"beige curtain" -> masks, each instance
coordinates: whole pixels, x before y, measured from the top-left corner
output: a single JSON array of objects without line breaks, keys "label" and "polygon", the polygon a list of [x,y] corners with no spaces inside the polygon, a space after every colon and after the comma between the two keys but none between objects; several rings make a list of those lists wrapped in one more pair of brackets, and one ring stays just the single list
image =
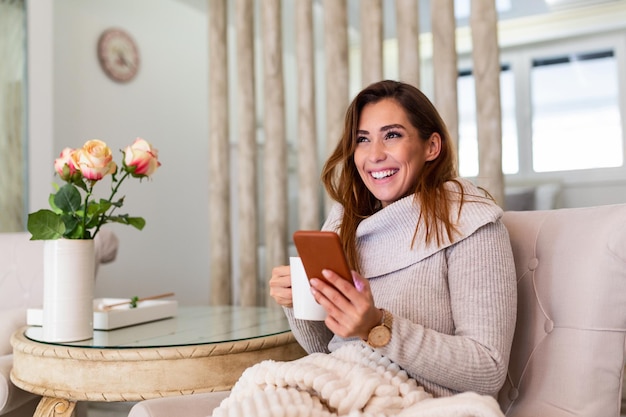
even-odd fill
[{"label": "beige curtain", "polygon": [[[209,209],[211,233],[211,302],[215,304],[275,304],[270,298],[267,283],[273,266],[287,264],[290,251],[289,219],[298,218],[293,228],[318,229],[323,219],[323,192],[319,180],[320,164],[335,147],[343,129],[345,110],[350,100],[349,21],[347,0],[237,0],[233,6],[236,40],[235,57],[230,61],[226,55],[228,14],[225,0],[209,0],[210,92],[210,146],[211,204]],[[499,65],[495,0],[472,0],[471,28],[474,44],[473,58],[477,85],[478,131],[480,142],[480,183],[500,201],[502,185],[500,138]],[[396,0],[394,4],[383,0],[363,0],[358,3],[361,49],[360,74],[363,86],[382,79],[384,70],[383,38],[385,17],[383,6],[393,5],[398,43],[398,79],[420,86],[419,0]],[[457,65],[453,0],[432,0],[434,99],[456,142],[458,136]],[[237,191],[235,205],[239,210],[234,228],[240,231],[234,241],[230,238],[229,136],[237,144]],[[296,137],[289,137],[286,128],[286,89],[297,91]],[[228,73],[236,77],[237,115],[228,115]],[[261,69],[262,98],[256,100],[255,69]],[[283,19],[295,22],[296,34],[282,34]],[[285,51],[283,36],[294,36],[296,46],[293,51]],[[239,277],[231,273],[232,253],[238,253]],[[288,192],[288,175],[297,176],[294,196]],[[237,132],[227,132],[228,119],[237,117]],[[256,42],[252,30],[256,21],[260,29]],[[290,164],[289,149],[294,149],[295,167]],[[230,72],[226,62],[236,62],[237,69]],[[232,294],[233,283],[239,283],[237,297]],[[317,40],[315,28],[321,28],[321,39]],[[292,16],[282,16],[283,10],[291,10]],[[296,61],[292,67],[284,64],[292,59]],[[285,8],[284,1],[290,1],[293,7]],[[294,68],[294,73],[285,73],[285,68]],[[262,172],[262,181],[257,181],[257,172]],[[324,133],[318,143],[318,129]],[[257,195],[262,205],[256,208]]]},{"label": "beige curtain", "polygon": [[210,268],[211,272],[210,301],[213,305],[231,303],[231,262],[230,191],[229,187],[230,175],[230,157],[228,124],[229,118],[227,47],[227,0],[209,0],[208,4],[209,50],[210,74],[209,79],[209,113],[208,117],[210,126],[209,133],[209,198]]},{"label": "beige curtain", "polygon": [[326,98],[325,102],[326,114],[326,150],[328,155],[334,149],[343,129],[343,117],[349,101],[349,85],[348,38],[347,25],[348,21],[346,0],[323,0],[324,24],[324,49],[326,72]]},{"label": "beige curtain", "polygon": [[433,61],[434,103],[446,124],[453,141],[458,146],[458,120],[457,77],[456,26],[454,11],[454,0],[431,0],[431,17],[433,44],[433,52],[432,57]]},{"label": "beige curtain", "polygon": [[381,80],[383,77],[383,13],[382,0],[363,0],[360,2],[361,26],[361,54],[362,84],[364,87]]},{"label": "beige curtain", "polygon": [[296,35],[296,49],[298,98],[298,110],[297,114],[298,128],[297,132],[298,190],[298,207],[299,229],[310,230],[319,228],[320,214],[320,185],[318,171],[317,140],[317,113],[315,107],[315,74],[314,69],[315,63],[313,5],[313,0],[297,0],[295,9],[297,30]]},{"label": "beige curtain", "polygon": [[399,80],[420,87],[420,52],[419,29],[419,0],[396,0],[396,22],[399,54],[398,55]]},{"label": "beige curtain", "polygon": [[479,147],[479,167],[478,184],[489,191],[499,204],[504,205],[504,177],[501,166],[502,162],[502,132],[499,76],[500,72],[500,62],[497,32],[497,14],[495,0],[472,0],[471,5],[471,16],[470,20],[472,35],[473,72],[475,81],[477,117],[477,128]]},{"label": "beige curtain", "polygon": [[252,306],[257,304],[258,249],[257,224],[258,218],[257,211],[257,160],[255,84],[254,63],[254,0],[236,0],[237,65],[237,87],[238,119],[237,146],[238,156],[237,165],[238,231],[239,295],[240,304],[244,306]]},{"label": "beige curtain", "polygon": [[[269,277],[273,266],[287,264],[288,245],[287,226],[287,146],[285,134],[285,112],[283,66],[281,4],[280,0],[263,0],[261,11],[262,17],[263,59],[264,81],[264,134],[265,142],[264,151],[264,162],[265,240],[266,260],[265,277]],[[267,297],[269,305],[273,305],[268,292]]]},{"label": "beige curtain", "polygon": [[25,69],[25,24],[24,1],[14,1],[0,0],[0,166],[2,170],[0,178],[0,232],[15,232],[24,230],[25,224],[25,202],[26,190],[25,173],[26,169],[25,156],[24,128],[23,81]]}]

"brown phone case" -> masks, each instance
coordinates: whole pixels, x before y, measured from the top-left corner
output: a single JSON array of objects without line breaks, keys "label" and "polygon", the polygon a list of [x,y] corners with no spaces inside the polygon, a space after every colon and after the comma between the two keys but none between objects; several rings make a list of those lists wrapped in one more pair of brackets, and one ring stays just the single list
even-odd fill
[{"label": "brown phone case", "polygon": [[352,284],[352,279],[350,269],[343,250],[339,236],[335,232],[327,231],[314,231],[300,230],[295,232],[293,236],[294,242],[308,278],[317,278],[324,279],[322,272],[323,269],[328,269],[333,271]]}]

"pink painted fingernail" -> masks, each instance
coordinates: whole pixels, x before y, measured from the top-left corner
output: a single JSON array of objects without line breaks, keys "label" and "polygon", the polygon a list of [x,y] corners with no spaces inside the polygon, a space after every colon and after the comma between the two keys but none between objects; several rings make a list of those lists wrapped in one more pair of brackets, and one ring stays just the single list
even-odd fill
[{"label": "pink painted fingernail", "polygon": [[364,284],[362,281],[358,280],[354,277],[353,276],[353,281],[354,285],[357,290],[357,291],[362,292],[364,288]]}]

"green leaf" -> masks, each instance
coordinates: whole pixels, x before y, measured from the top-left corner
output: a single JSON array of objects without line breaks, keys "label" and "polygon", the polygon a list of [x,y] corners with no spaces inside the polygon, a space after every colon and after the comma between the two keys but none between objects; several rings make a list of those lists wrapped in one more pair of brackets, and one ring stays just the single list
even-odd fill
[{"label": "green leaf", "polygon": [[64,234],[64,237],[68,239],[90,239],[90,235],[88,231],[86,237],[81,223],[79,223],[71,232],[69,231]]},{"label": "green leaf", "polygon": [[82,189],[86,192],[88,192],[88,188],[86,184],[82,175],[79,176],[75,178],[72,178],[71,183],[77,186]]},{"label": "green leaf", "polygon": [[66,184],[58,191],[54,198],[55,205],[66,213],[71,213],[76,211],[80,208],[81,204],[81,194],[75,186],[71,184]]},{"label": "green leaf", "polygon": [[100,221],[100,216],[96,215],[94,216],[88,217],[86,225],[86,228],[89,229],[96,227],[97,227]]},{"label": "green leaf", "polygon": [[28,215],[27,228],[32,235],[31,240],[52,240],[61,238],[65,232],[65,225],[60,215],[48,210],[43,209]]},{"label": "green leaf", "polygon": [[133,296],[131,299],[130,304],[130,308],[137,308],[137,304],[139,300],[139,297],[137,296]]},{"label": "green leaf", "polygon": [[62,214],[61,218],[65,226],[64,237],[72,239],[77,239],[82,237],[82,220],[78,217],[71,214]]},{"label": "green leaf", "polygon": [[145,226],[146,222],[143,218],[139,217],[129,217],[127,213],[123,215],[115,216],[109,216],[108,219],[109,221],[133,226],[139,230],[142,230]]},{"label": "green leaf", "polygon": [[109,203],[118,208],[120,208],[122,207],[124,202],[125,197],[126,196],[122,197],[118,200],[114,202],[109,202]]},{"label": "green leaf", "polygon": [[102,212],[103,212],[99,203],[92,201],[93,202],[89,202],[89,207],[88,205],[87,213],[88,217],[92,217]]},{"label": "green leaf", "polygon": [[127,220],[128,220],[128,224],[136,228],[136,229],[141,230],[145,227],[146,222],[144,218],[138,217],[128,217]]},{"label": "green leaf", "polygon": [[110,209],[113,204],[109,201],[104,199],[100,199],[98,212],[101,213],[105,213]]},{"label": "green leaf", "polygon": [[57,214],[62,214],[63,212],[62,210],[58,208],[54,202],[55,194],[50,194],[48,200],[50,206],[53,212]]}]

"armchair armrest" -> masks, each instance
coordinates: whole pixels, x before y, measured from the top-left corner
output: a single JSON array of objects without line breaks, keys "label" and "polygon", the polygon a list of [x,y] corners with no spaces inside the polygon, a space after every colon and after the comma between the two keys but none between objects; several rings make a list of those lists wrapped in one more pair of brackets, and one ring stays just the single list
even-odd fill
[{"label": "armchair armrest", "polygon": [[9,376],[12,368],[12,354],[0,356],[0,415],[3,415],[22,406],[30,401],[34,401],[40,398],[40,397],[22,390],[14,385],[10,380]]}]

